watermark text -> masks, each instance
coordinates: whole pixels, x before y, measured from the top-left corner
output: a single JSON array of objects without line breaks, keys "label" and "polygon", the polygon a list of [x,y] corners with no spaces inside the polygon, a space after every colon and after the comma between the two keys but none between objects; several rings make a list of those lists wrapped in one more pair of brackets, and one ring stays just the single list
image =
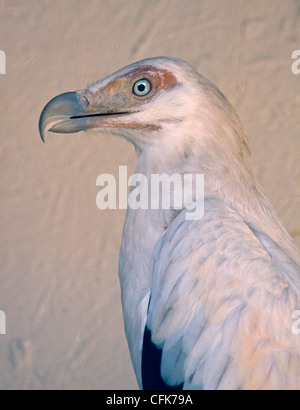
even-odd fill
[{"label": "watermark text", "polygon": [[0,75],[2,75],[6,74],[6,55],[4,51],[0,50]]},{"label": "watermark text", "polygon": [[6,316],[4,311],[0,310],[0,335],[6,335]]},{"label": "watermark text", "polygon": [[292,318],[295,319],[295,320],[292,326],[292,333],[297,336],[300,335],[300,310],[296,310],[298,311],[294,311],[292,315]]},{"label": "watermark text", "polygon": [[[186,216],[186,220],[197,220],[202,219],[204,212],[204,174],[175,174],[171,175],[165,174],[152,174],[149,176],[139,173],[133,175],[128,178],[127,166],[119,166],[119,183],[112,174],[101,174],[97,179],[96,186],[101,188],[97,195],[96,200],[97,207],[101,210],[110,209],[125,209],[129,208],[133,210],[142,209],[161,210],[180,210],[187,209]],[[128,188],[130,189],[129,195]]]},{"label": "watermark text", "polygon": [[292,73],[296,75],[300,74],[300,50],[295,50],[294,52],[293,50],[292,56],[291,58],[295,60],[292,65],[291,67]]}]

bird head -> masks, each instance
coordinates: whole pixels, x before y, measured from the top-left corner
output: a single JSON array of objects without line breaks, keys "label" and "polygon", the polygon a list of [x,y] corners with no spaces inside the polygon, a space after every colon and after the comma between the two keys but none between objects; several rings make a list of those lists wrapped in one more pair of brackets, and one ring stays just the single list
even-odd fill
[{"label": "bird head", "polygon": [[45,141],[46,132],[63,133],[72,133],[90,129],[108,132],[124,137],[133,143],[139,152],[151,151],[158,161],[166,161],[166,151],[173,158],[184,160],[188,158],[190,162],[192,157],[203,164],[212,164],[211,155],[218,157],[220,163],[244,158],[247,154],[247,146],[242,127],[233,107],[216,87],[186,62],[175,58],[159,57],[146,59],[130,65],[83,90],[61,94],[50,101],[41,114],[39,126],[41,138]]},{"label": "bird head", "polygon": [[[194,70],[186,63],[177,59],[165,58],[155,58],[141,61],[124,68],[83,90],[61,94],[50,101],[44,109],[40,119],[40,133],[44,142],[46,131],[60,133],[72,133],[89,129],[110,130],[110,132],[128,136],[135,143],[139,143],[137,135],[154,133],[164,128],[164,124],[176,123],[191,113],[191,102],[187,105],[194,88],[188,89],[188,82],[187,73]],[[181,97],[185,96],[186,101]]]}]

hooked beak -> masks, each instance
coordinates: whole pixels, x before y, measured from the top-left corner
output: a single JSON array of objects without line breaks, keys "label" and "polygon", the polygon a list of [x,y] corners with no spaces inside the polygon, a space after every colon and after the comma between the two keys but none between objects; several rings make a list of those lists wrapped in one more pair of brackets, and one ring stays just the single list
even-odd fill
[{"label": "hooked beak", "polygon": [[68,92],[60,95],[52,99],[45,107],[40,117],[39,124],[39,131],[43,142],[45,142],[45,136],[48,131],[56,133],[74,133],[91,128],[95,128],[109,126],[113,125],[112,117],[116,117],[125,114],[130,114],[130,112],[113,112],[106,107],[105,106],[98,108],[97,112],[93,111],[88,99],[84,94],[84,91],[79,91],[75,92]]},{"label": "hooked beak", "polygon": [[82,118],[72,120],[73,117],[80,116],[84,112],[84,108],[79,101],[77,92],[69,92],[60,95],[52,99],[46,106],[42,112],[39,123],[39,130],[41,138],[45,143],[45,135],[47,131],[62,133],[74,133],[86,129],[86,121],[84,117]]}]

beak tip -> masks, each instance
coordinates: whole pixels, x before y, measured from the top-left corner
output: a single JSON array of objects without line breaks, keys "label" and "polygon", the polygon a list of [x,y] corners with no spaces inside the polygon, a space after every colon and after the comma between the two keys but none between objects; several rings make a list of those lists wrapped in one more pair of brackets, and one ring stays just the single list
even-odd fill
[{"label": "beak tip", "polygon": [[45,132],[43,124],[43,112],[40,117],[39,124],[39,131],[40,137],[43,143],[45,143]]},{"label": "beak tip", "polygon": [[77,132],[85,129],[81,123],[75,124],[69,121],[72,116],[79,114],[83,111],[83,107],[80,104],[78,100],[78,96],[77,92],[69,92],[60,95],[54,98],[46,105],[41,114],[39,121],[39,134],[44,144],[45,142],[45,136],[48,131],[53,132],[62,133],[66,133]]}]

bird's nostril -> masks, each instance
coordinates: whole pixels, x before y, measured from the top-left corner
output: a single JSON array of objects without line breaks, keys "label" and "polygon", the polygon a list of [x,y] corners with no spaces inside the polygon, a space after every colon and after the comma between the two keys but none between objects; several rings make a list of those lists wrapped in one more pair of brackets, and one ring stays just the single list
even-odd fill
[{"label": "bird's nostril", "polygon": [[90,104],[90,103],[87,97],[85,96],[81,96],[80,99],[80,103],[83,105],[88,107]]}]

